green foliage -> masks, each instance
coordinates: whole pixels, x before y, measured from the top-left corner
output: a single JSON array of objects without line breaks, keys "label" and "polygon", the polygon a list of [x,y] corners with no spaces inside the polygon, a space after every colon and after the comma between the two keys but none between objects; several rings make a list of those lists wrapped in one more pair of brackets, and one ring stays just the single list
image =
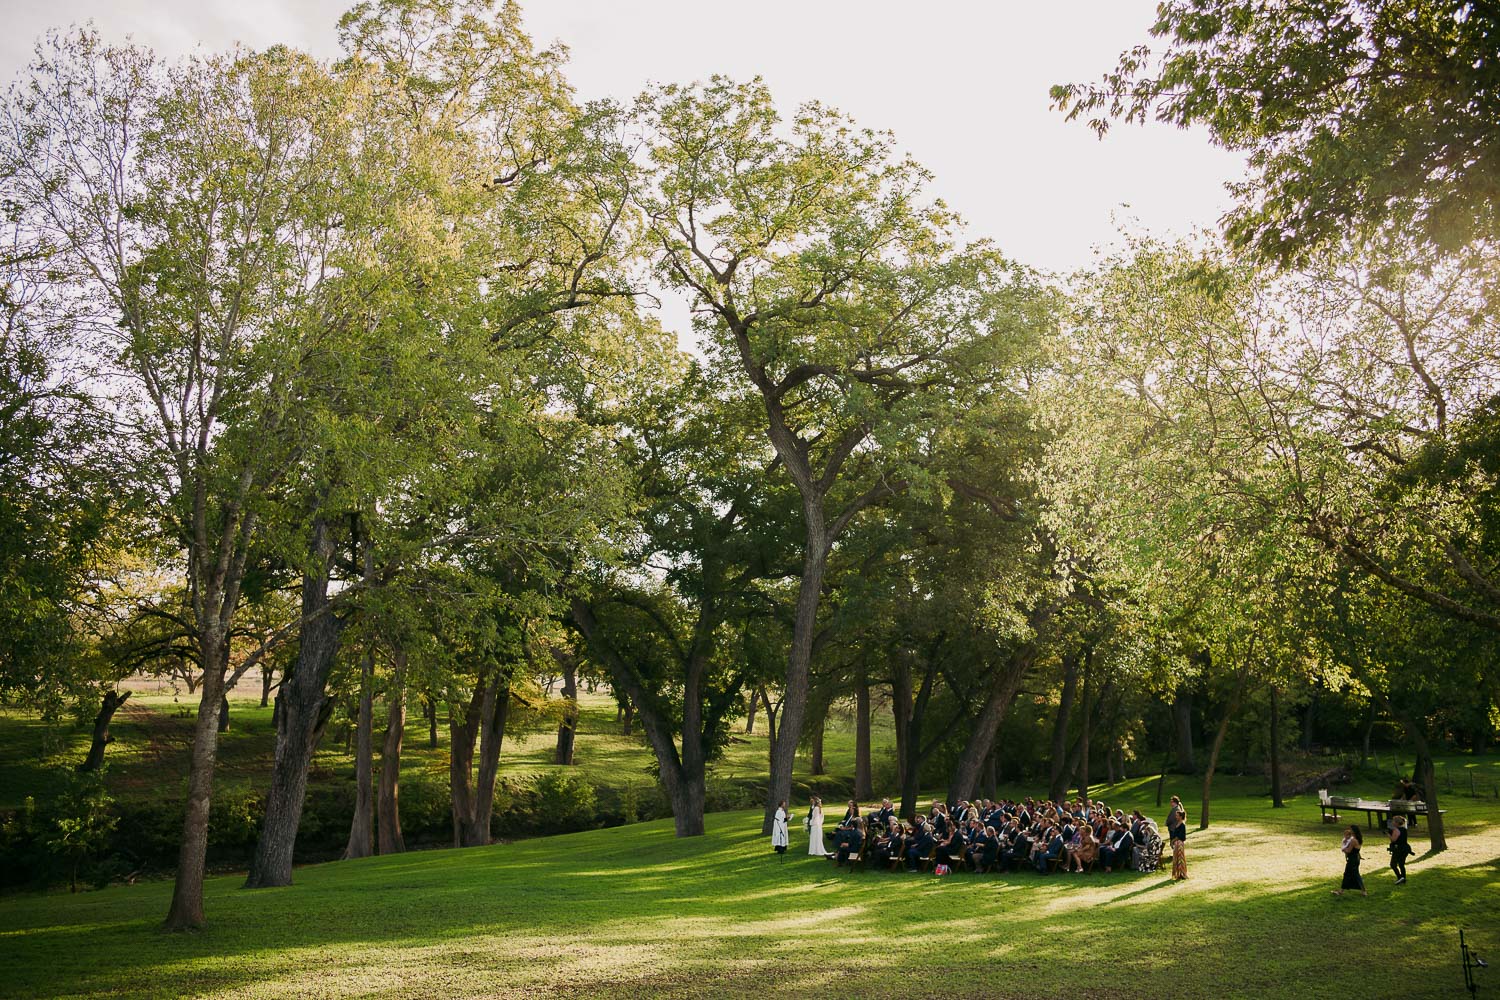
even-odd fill
[{"label": "green foliage", "polygon": [[1143,45],[1128,50],[1098,85],[1065,84],[1052,88],[1053,101],[1072,118],[1085,117],[1102,134],[1113,119],[1142,122],[1150,118],[1183,126],[1205,124],[1217,143],[1248,153],[1254,178],[1236,188],[1241,206],[1228,222],[1231,237],[1267,258],[1288,263],[1318,246],[1338,243],[1351,228],[1375,229],[1390,221],[1414,217],[1429,240],[1448,249],[1500,236],[1495,180],[1500,174],[1500,143],[1488,123],[1500,97],[1500,69],[1494,58],[1500,23],[1493,6],[1457,0],[1320,0],[1283,5],[1256,0],[1173,0],[1159,5],[1150,33],[1165,43],[1159,55]]}]

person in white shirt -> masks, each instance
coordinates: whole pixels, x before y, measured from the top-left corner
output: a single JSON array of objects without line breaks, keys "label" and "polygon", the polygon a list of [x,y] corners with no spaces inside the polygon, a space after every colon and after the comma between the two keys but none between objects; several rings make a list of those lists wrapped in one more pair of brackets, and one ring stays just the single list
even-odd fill
[{"label": "person in white shirt", "polygon": [[773,849],[779,854],[784,854],[787,849],[789,842],[788,817],[786,800],[782,800],[778,806],[773,818],[772,841]]}]

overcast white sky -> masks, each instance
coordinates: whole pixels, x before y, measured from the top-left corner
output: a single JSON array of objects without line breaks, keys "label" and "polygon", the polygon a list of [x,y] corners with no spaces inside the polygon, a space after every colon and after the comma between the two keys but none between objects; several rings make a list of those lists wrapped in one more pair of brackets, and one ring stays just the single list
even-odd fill
[{"label": "overcast white sky", "polygon": [[[1121,222],[1166,235],[1214,225],[1230,203],[1223,184],[1243,172],[1243,159],[1210,146],[1205,134],[1158,126],[1117,128],[1101,143],[1086,126],[1050,111],[1047,92],[1052,83],[1092,79],[1113,66],[1119,52],[1146,39],[1156,0],[995,0],[991,2],[944,0],[763,0],[755,4],[718,4],[694,0],[533,0],[522,4],[529,32],[542,44],[559,39],[571,48],[569,76],[582,97],[632,98],[647,81],[691,81],[717,72],[740,78],[763,75],[784,109],[813,97],[849,112],[865,126],[892,130],[909,151],[936,173],[935,191],[968,220],[971,235],[990,237],[1012,258],[1062,272],[1087,263],[1096,245],[1111,243]],[[112,41],[128,35],[170,57],[195,47],[222,48],[235,41],[257,48],[281,41],[327,57],[336,53],[334,26],[345,0],[0,0],[6,29],[0,40],[0,74],[8,81],[24,69],[34,40],[45,28],[90,20]]]}]

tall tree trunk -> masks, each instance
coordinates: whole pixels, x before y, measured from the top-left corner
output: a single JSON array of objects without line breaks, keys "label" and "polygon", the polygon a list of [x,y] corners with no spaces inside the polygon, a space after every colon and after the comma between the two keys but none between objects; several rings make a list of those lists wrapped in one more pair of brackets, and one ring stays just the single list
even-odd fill
[{"label": "tall tree trunk", "polygon": [[332,536],[324,519],[315,518],[313,532],[314,569],[304,576],[301,605],[304,623],[297,659],[290,677],[283,682],[277,700],[280,709],[272,774],[263,824],[246,887],[261,888],[290,885],[296,836],[305,799],[307,779],[315,748],[332,713],[333,703],[326,695],[327,680],[337,653],[343,622],[325,609],[329,601],[328,586],[333,553]]},{"label": "tall tree trunk", "polygon": [[646,689],[602,634],[592,608],[581,599],[573,598],[571,620],[595,656],[609,672],[615,690],[624,694],[627,702],[636,703],[642,724],[656,757],[661,783],[671,801],[676,837],[702,836],[705,832],[704,815],[706,800],[706,756],[704,745],[702,678],[708,662],[709,639],[714,625],[710,614],[701,618],[684,670],[684,686],[682,708],[681,753],[675,744],[667,713],[661,710],[660,702]]},{"label": "tall tree trunk", "polygon": [[[1005,663],[996,666],[985,702],[970,729],[969,736],[955,766],[948,790],[948,800],[953,804],[973,798],[985,761],[990,757],[999,727],[1018,695],[1023,679],[1034,663],[1039,651],[1037,643],[1029,642],[1019,647]],[[1037,628],[1051,614],[1049,610],[1031,615],[1032,625]]]},{"label": "tall tree trunk", "polygon": [[1359,766],[1364,767],[1371,754],[1371,739],[1376,718],[1376,711],[1373,698],[1372,700],[1368,718],[1364,727],[1361,746],[1361,754]]},{"label": "tall tree trunk", "polygon": [[1076,651],[1070,650],[1062,656],[1064,674],[1059,704],[1055,719],[1052,738],[1049,786],[1048,797],[1050,801],[1058,801],[1065,795],[1068,782],[1065,770],[1070,718],[1077,685],[1079,656]]},{"label": "tall tree trunk", "polygon": [[829,705],[820,699],[819,705],[815,706],[808,724],[811,731],[810,739],[809,770],[810,775],[822,775],[826,773],[824,758],[824,741]]},{"label": "tall tree trunk", "polygon": [[982,795],[986,798],[993,800],[997,798],[998,774],[998,768],[997,759],[998,747],[994,747],[986,759],[982,782]]},{"label": "tall tree trunk", "polygon": [[623,708],[622,736],[629,736],[633,735],[633,726],[635,715],[635,705],[628,699]]},{"label": "tall tree trunk", "polygon": [[230,731],[230,707],[227,695],[227,690],[221,696],[217,725],[218,731],[221,733]]},{"label": "tall tree trunk", "polygon": [[164,927],[168,931],[194,930],[204,924],[203,895],[209,816],[218,733],[217,718],[227,664],[228,638],[215,621],[200,635],[199,646],[205,665],[190,751],[188,784],[178,862],[172,898]]},{"label": "tall tree trunk", "polygon": [[817,614],[826,567],[830,540],[824,525],[824,514],[821,498],[814,499],[804,493],[803,509],[805,533],[803,567],[798,589],[778,733],[771,746],[770,774],[762,830],[763,835],[770,835],[775,811],[780,802],[790,800],[792,778],[797,746],[801,738],[807,706],[812,652],[817,623]]},{"label": "tall tree trunk", "polygon": [[273,684],[274,668],[268,663],[263,663],[261,670],[262,676],[261,695],[259,704],[261,708],[268,707]]},{"label": "tall tree trunk", "polygon": [[1270,689],[1271,710],[1270,729],[1270,750],[1271,788],[1274,808],[1284,808],[1282,791],[1280,749],[1281,738],[1280,727],[1279,690],[1277,684],[1271,684]]},{"label": "tall tree trunk", "polygon": [[1211,785],[1223,744],[1233,717],[1237,711],[1244,688],[1249,675],[1248,661],[1240,669],[1231,698],[1216,732],[1209,760],[1203,776],[1201,813],[1198,830],[1209,829],[1210,819]]},{"label": "tall tree trunk", "polygon": [[560,721],[555,752],[555,764],[571,766],[574,762],[574,752],[579,712],[577,701],[577,662],[572,656],[564,656],[561,663],[563,684],[562,693],[565,704],[562,720]]},{"label": "tall tree trunk", "polygon": [[1197,772],[1193,743],[1192,704],[1192,691],[1184,687],[1179,687],[1174,696],[1173,705],[1174,731],[1176,738],[1176,770],[1181,773],[1190,774]]},{"label": "tall tree trunk", "polygon": [[109,732],[109,726],[115,713],[132,694],[128,691],[111,690],[105,693],[101,707],[94,720],[90,750],[85,760],[77,769],[83,772],[96,771],[102,766],[106,747],[113,739]]},{"label": "tall tree trunk", "polygon": [[453,828],[453,847],[464,847],[464,832],[473,814],[472,770],[474,749],[481,723],[480,712],[485,699],[487,680],[482,673],[477,679],[466,710],[460,712],[450,705],[449,718],[450,744],[450,805]]},{"label": "tall tree trunk", "polygon": [[361,688],[356,729],[356,770],[355,777],[356,799],[349,837],[343,859],[370,857],[374,851],[373,736],[373,680],[374,658],[373,650],[367,650],[362,658],[361,669]]},{"label": "tall tree trunk", "polygon": [[[906,782],[906,743],[912,705],[913,692],[910,665],[903,653],[892,658],[892,709],[896,744],[897,786],[904,789]],[[903,805],[902,816],[910,821],[913,817],[907,814]]]},{"label": "tall tree trunk", "polygon": [[1093,727],[1094,701],[1096,697],[1096,684],[1092,675],[1093,657],[1092,647],[1084,651],[1084,665],[1083,694],[1081,707],[1082,723],[1079,740],[1078,794],[1080,798],[1088,798],[1090,782],[1091,731]]},{"label": "tall tree trunk", "polygon": [[395,665],[391,688],[388,694],[388,721],[383,743],[378,793],[377,814],[378,850],[381,856],[405,851],[399,816],[399,775],[405,719],[405,679],[406,655],[403,649],[397,648],[394,655]]},{"label": "tall tree trunk", "polygon": [[856,687],[856,728],[854,796],[861,801],[869,799],[873,794],[873,788],[870,752],[871,729],[869,685],[865,669],[862,663],[859,670]]},{"label": "tall tree trunk", "polygon": [[422,694],[422,701],[423,712],[428,728],[428,740],[430,749],[437,749],[439,745],[437,710],[435,701],[430,694]]},{"label": "tall tree trunk", "polygon": [[471,811],[463,832],[463,846],[486,846],[490,844],[494,794],[510,700],[509,675],[498,669],[487,689],[482,707],[479,740],[479,764]]},{"label": "tall tree trunk", "polygon": [[746,726],[744,731],[747,736],[753,733],[759,697],[759,693],[758,688],[751,692],[748,702],[748,709]]}]

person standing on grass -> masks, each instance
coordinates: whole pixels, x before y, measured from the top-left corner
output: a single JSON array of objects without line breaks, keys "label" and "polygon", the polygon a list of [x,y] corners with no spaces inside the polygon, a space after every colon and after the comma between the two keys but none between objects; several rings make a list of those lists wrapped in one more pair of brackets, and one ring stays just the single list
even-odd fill
[{"label": "person standing on grass", "polygon": [[781,800],[774,815],[773,823],[772,838],[773,849],[779,854],[784,854],[789,844],[789,838],[787,804],[786,800]]},{"label": "person standing on grass", "polygon": [[1362,878],[1359,871],[1360,853],[1362,846],[1362,834],[1357,826],[1352,824],[1346,828],[1341,850],[1346,858],[1344,875],[1340,889],[1334,890],[1333,894],[1340,896],[1347,890],[1358,889],[1363,897],[1368,895]]},{"label": "person standing on grass", "polygon": [[821,799],[813,795],[806,824],[809,835],[809,845],[808,852],[810,856],[823,857],[828,856],[823,837],[823,815]]},{"label": "person standing on grass", "polygon": [[1172,852],[1172,879],[1178,881],[1187,879],[1187,866],[1185,854],[1185,842],[1187,835],[1184,813],[1174,798],[1174,808],[1168,815],[1168,831]]},{"label": "person standing on grass", "polygon": [[1389,833],[1391,843],[1388,848],[1391,853],[1390,867],[1396,876],[1395,885],[1402,885],[1407,881],[1406,870],[1406,860],[1413,852],[1408,839],[1407,821],[1405,817],[1397,816],[1392,819],[1392,826]]}]

